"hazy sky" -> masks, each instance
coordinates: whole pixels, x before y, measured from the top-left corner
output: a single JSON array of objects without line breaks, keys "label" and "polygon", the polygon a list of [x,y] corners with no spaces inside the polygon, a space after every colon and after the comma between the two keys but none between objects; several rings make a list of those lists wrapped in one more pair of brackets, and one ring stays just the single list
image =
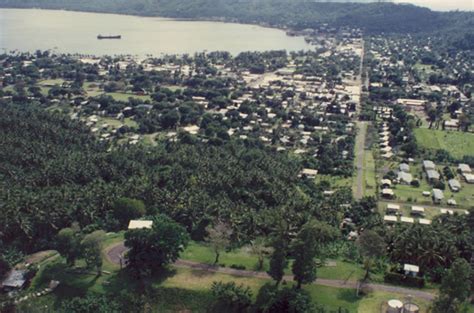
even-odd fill
[{"label": "hazy sky", "polygon": [[470,10],[470,11],[474,10],[474,0],[396,0],[393,2],[404,3],[411,3],[422,6],[430,8],[436,10],[444,10],[442,11],[451,10],[457,10],[455,9],[464,10]]}]

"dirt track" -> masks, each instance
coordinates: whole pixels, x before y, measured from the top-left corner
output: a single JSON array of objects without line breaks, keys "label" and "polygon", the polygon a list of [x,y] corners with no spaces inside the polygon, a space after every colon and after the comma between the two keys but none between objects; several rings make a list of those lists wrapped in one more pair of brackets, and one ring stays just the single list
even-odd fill
[{"label": "dirt track", "polygon": [[[219,273],[243,277],[252,277],[266,279],[270,279],[269,275],[265,272],[252,271],[246,270],[240,270],[222,267],[186,260],[179,260],[173,264],[174,266],[180,268],[188,268],[201,271]],[[409,295],[431,301],[435,298],[435,294],[419,290],[400,287],[369,283],[364,285],[375,290],[406,295]],[[348,288],[353,289],[357,288],[357,282],[353,281],[349,281],[325,279],[318,278],[313,284],[338,288]],[[113,246],[106,250],[106,257],[111,262],[118,265],[120,264],[120,258],[123,256],[127,249],[122,242]],[[293,281],[293,277],[289,275],[285,275],[284,280],[289,281]]]}]

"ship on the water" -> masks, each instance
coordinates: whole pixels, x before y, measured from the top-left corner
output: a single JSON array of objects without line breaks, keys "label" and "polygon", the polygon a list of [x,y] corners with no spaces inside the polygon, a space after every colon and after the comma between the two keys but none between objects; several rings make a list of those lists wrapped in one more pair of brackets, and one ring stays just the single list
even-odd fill
[{"label": "ship on the water", "polygon": [[111,35],[107,36],[101,35],[99,34],[97,37],[97,39],[101,40],[104,39],[121,39],[121,35]]}]

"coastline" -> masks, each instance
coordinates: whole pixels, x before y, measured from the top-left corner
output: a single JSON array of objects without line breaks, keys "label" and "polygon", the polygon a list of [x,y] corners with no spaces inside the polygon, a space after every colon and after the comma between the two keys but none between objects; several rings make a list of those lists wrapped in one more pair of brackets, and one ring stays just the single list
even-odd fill
[{"label": "coastline", "polygon": [[[157,16],[149,14],[145,15],[141,14],[139,15],[126,13],[110,12],[103,13],[97,10],[91,11],[81,11],[59,8],[54,9],[44,8],[36,8],[10,7],[0,6],[0,9],[6,17],[10,14],[26,14],[32,18],[39,17],[48,14],[49,18],[54,20],[57,17],[65,15],[66,20],[76,18],[82,19],[87,18],[92,18],[96,20],[107,19],[103,14],[107,14],[112,20],[116,18],[126,18],[129,23],[141,20],[147,23],[172,23],[177,22],[198,23],[209,24],[201,26],[209,29],[210,34],[219,29],[225,28],[224,24],[235,25],[231,27],[246,27],[247,31],[250,35],[257,33],[272,31],[278,31],[281,39],[295,37],[302,41],[306,41],[306,45],[296,49],[289,48],[290,51],[309,50],[313,50],[314,45],[307,41],[303,34],[292,35],[290,30],[286,28],[252,23],[244,23],[234,20],[218,18],[207,18],[203,19],[189,18],[176,18],[165,16]],[[150,54],[157,55],[158,52],[129,51],[120,51],[112,52],[80,50],[81,52],[65,50],[56,50],[59,45],[54,43],[41,48],[44,50],[53,50],[59,53],[68,53],[72,54],[101,56],[105,55],[126,56],[130,56],[134,58],[146,56]],[[232,47],[229,49],[223,47],[210,50],[213,51],[228,51],[232,54],[237,54],[241,52],[254,50],[253,48],[245,50],[232,51]],[[7,49],[11,50],[20,49],[21,52],[32,52],[37,49],[29,47],[25,49],[17,47],[13,48],[2,45],[2,49]],[[274,45],[269,49],[262,50],[257,48],[258,51],[275,50],[289,50],[285,45],[278,47]],[[190,52],[170,51],[166,51],[158,54],[171,55],[179,55]],[[191,53],[206,51],[204,47]],[[195,28],[192,23],[188,28]],[[221,27],[217,23],[223,23]],[[197,24],[197,27],[202,27]]]},{"label": "coastline", "polygon": [[96,10],[81,10],[62,8],[50,8],[32,7],[28,7],[16,6],[18,7],[4,6],[0,5],[0,9],[11,10],[32,10],[55,11],[60,11],[81,13],[104,14],[110,15],[129,16],[134,17],[157,18],[165,19],[175,21],[200,22],[210,22],[230,24],[236,24],[256,26],[264,28],[275,29],[287,32],[288,31],[296,31],[283,25],[271,25],[264,23],[260,24],[256,23],[240,21],[236,19],[230,19],[223,17],[192,18],[177,17],[160,15],[146,14],[135,12],[115,12]]}]

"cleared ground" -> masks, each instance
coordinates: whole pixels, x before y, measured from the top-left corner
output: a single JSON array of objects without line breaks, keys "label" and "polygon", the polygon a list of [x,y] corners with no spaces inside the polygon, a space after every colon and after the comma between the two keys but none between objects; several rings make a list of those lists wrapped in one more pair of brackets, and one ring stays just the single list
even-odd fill
[{"label": "cleared ground", "polygon": [[474,134],[455,131],[449,131],[435,130],[423,128],[419,128],[414,130],[418,145],[423,148],[433,150],[443,149],[449,152],[454,158],[461,158],[466,155],[474,155]]}]

